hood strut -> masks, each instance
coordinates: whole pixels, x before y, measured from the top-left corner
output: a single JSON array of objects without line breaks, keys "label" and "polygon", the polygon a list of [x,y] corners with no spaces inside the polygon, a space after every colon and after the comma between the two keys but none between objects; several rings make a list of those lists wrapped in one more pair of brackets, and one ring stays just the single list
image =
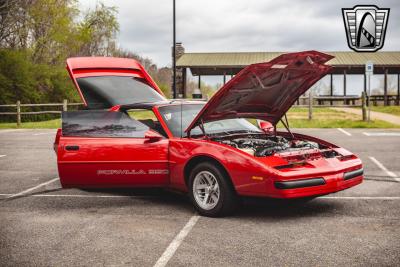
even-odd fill
[{"label": "hood strut", "polygon": [[286,129],[292,137],[294,140],[294,136],[293,134],[290,130],[289,123],[287,118],[287,114],[285,112],[284,116],[285,120],[281,119],[280,120]]},{"label": "hood strut", "polygon": [[[199,125],[198,125],[202,132],[206,140],[208,140],[209,139],[205,131],[204,122],[201,118]],[[191,138],[191,128],[188,132],[188,138]]]},{"label": "hood strut", "polygon": [[204,122],[202,118],[200,121],[199,127],[202,131],[206,140],[208,140],[208,137],[205,131],[204,124]]}]

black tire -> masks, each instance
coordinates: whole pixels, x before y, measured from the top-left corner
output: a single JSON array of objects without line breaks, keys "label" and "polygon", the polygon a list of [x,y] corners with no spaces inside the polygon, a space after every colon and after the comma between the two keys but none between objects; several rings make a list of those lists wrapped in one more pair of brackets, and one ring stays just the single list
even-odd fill
[{"label": "black tire", "polygon": [[[202,162],[195,166],[190,173],[189,180],[189,186],[188,190],[189,192],[189,196],[192,202],[196,209],[201,215],[209,217],[222,217],[233,213],[236,207],[237,207],[238,199],[237,195],[233,187],[229,177],[226,174],[224,170],[221,170],[221,168],[210,162]],[[219,189],[219,198],[217,204],[211,209],[205,209],[200,206],[197,202],[195,198],[193,190],[194,180],[197,174],[204,171],[209,171],[216,179],[218,183]]]}]

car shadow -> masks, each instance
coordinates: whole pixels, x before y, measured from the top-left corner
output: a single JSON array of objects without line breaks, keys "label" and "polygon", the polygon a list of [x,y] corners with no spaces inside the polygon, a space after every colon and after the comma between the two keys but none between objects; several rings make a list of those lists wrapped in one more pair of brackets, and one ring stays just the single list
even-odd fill
[{"label": "car shadow", "polygon": [[319,201],[318,198],[309,201],[295,200],[288,201],[263,198],[243,198],[240,205],[234,215],[234,217],[243,219],[250,218],[262,218],[267,219],[267,218],[283,220],[284,219],[293,219],[297,218],[318,216],[326,214],[330,214],[334,211],[340,210],[343,206],[337,202],[325,201]]},{"label": "car shadow", "polygon": [[[263,198],[253,198],[248,197],[240,199],[240,202],[235,213],[228,217],[247,219],[245,218],[264,218],[287,219],[291,219],[301,217],[317,216],[323,214],[328,214],[335,210],[340,210],[343,206],[337,202],[327,201],[319,201],[318,198],[309,201],[295,200],[288,201]],[[104,194],[128,196],[134,197],[137,199],[142,197],[148,203],[152,203],[155,205],[162,205],[172,209],[184,210],[191,213],[196,212],[187,194],[162,189],[152,188],[144,189],[85,189],[84,191],[101,193]]]},{"label": "car shadow", "polygon": [[[178,192],[166,190],[162,188],[124,188],[122,189],[80,189],[80,190],[91,193],[105,195],[112,197],[113,196],[126,196],[128,200],[130,197],[134,200],[139,200],[144,201],[148,204],[147,207],[151,207],[152,204],[155,207],[159,207],[161,206],[165,209],[169,209],[172,211],[180,211],[189,213],[194,214],[195,210],[186,194]],[[131,202],[126,202],[122,205],[129,206]],[[119,201],[116,205],[120,206],[121,204]]]},{"label": "car shadow", "polygon": [[[253,198],[248,197],[240,199],[236,212],[228,217],[238,219],[254,219],[258,218],[263,219],[291,219],[303,217],[317,216],[323,214],[328,214],[335,210],[337,211],[343,208],[343,205],[337,202],[327,201],[318,201],[318,198],[307,202],[292,200],[294,201],[283,201],[265,198]],[[63,208],[78,209],[83,207],[88,208],[95,208],[115,206],[129,206],[133,203],[129,200],[144,201],[150,205],[146,205],[147,208],[154,204],[154,208],[161,207],[168,210],[194,214],[195,210],[187,194],[173,191],[169,191],[161,188],[126,188],[122,189],[79,189],[84,192],[88,192],[90,196],[98,194],[105,196],[115,197],[126,196],[126,201],[107,201],[105,205],[105,201],[97,202],[90,201],[76,206],[76,202],[71,202]],[[31,194],[9,199],[1,199],[1,201],[9,201],[20,198],[23,198],[35,195],[62,191],[63,189],[41,190]]]}]

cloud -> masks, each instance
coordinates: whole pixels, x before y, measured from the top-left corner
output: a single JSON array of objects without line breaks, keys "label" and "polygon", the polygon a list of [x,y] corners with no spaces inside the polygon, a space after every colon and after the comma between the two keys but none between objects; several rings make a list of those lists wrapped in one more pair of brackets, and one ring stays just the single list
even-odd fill
[{"label": "cloud", "polygon": [[[351,51],[347,46],[341,11],[342,7],[352,7],[360,1],[352,1],[284,0],[274,1],[256,0],[176,0],[177,8],[177,41],[181,41],[188,52],[221,51],[294,51],[315,49],[325,51],[333,50]],[[118,7],[121,32],[118,38],[121,47],[153,59],[159,66],[171,65],[172,25],[172,0],[149,0],[145,1],[103,0],[106,5]],[[391,10],[384,50],[398,50],[400,46],[400,17],[400,1],[392,0],[378,2],[378,7],[389,7]],[[98,0],[79,0],[84,8],[94,7]],[[367,1],[362,4],[376,4],[376,1]]]}]

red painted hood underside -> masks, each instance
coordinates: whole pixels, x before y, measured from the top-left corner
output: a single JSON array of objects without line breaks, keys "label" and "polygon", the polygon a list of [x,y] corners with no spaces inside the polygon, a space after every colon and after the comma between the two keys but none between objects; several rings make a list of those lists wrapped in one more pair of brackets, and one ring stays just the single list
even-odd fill
[{"label": "red painted hood underside", "polygon": [[212,97],[185,131],[188,131],[203,122],[240,117],[255,118],[268,121],[275,125],[301,95],[306,92],[309,88],[324,76],[331,71],[331,67],[323,64],[334,57],[314,50],[305,52],[284,54],[276,58],[269,62],[250,65],[245,68],[226,84]]}]

